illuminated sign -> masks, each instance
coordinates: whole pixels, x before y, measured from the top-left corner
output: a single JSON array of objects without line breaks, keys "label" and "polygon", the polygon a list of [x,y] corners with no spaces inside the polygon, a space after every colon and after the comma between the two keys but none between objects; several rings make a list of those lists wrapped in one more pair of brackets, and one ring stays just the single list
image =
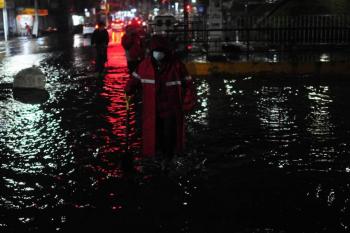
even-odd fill
[{"label": "illuminated sign", "polygon": [[0,8],[4,8],[5,4],[5,1],[4,3],[5,0],[0,0]]},{"label": "illuminated sign", "polygon": [[[33,8],[25,8],[20,10],[19,10],[16,12],[20,15],[35,15],[35,9]],[[38,15],[41,16],[47,16],[48,14],[48,10],[46,9],[38,9]]]}]

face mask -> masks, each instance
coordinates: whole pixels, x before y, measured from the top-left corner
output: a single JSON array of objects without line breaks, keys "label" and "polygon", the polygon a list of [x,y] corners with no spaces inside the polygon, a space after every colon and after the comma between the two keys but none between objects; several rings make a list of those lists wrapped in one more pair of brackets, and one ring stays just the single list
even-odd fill
[{"label": "face mask", "polygon": [[154,59],[158,61],[160,61],[165,57],[165,53],[163,52],[157,51],[153,51],[153,53],[152,54]]}]

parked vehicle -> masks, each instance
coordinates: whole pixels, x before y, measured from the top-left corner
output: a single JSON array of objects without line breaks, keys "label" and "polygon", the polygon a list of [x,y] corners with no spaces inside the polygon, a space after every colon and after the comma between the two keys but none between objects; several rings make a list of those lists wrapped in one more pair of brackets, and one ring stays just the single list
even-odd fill
[{"label": "parked vehicle", "polygon": [[135,17],[133,18],[129,20],[128,20],[126,24],[129,25],[140,26],[144,26],[147,24],[139,17]]},{"label": "parked vehicle", "polygon": [[122,31],[124,27],[124,21],[119,19],[112,21],[110,25],[111,29],[114,31]]}]

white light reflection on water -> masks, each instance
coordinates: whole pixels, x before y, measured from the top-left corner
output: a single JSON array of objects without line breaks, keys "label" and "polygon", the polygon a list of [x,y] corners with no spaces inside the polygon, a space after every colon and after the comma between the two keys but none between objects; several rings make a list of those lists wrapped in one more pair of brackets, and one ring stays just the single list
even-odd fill
[{"label": "white light reflection on water", "polygon": [[196,116],[191,119],[196,123],[198,123],[204,125],[208,125],[208,105],[209,87],[208,83],[204,80],[201,80],[201,82],[197,87],[198,104],[199,102],[200,104],[200,105],[192,115]]},{"label": "white light reflection on water", "polygon": [[316,87],[310,86],[305,88],[308,90],[308,98],[311,102],[309,118],[312,121],[307,130],[310,134],[319,140],[328,140],[333,133],[334,126],[331,122],[331,115],[329,110],[329,106],[333,101],[329,94],[329,88],[326,86],[322,86]]},{"label": "white light reflection on water", "polygon": [[[2,136],[5,137],[7,143],[5,146],[13,153],[7,154],[12,158],[7,165],[3,164],[3,168],[9,169],[17,173],[31,173],[29,174],[41,173],[46,168],[57,168],[59,162],[61,166],[65,161],[62,157],[60,160],[56,159],[57,150],[64,149],[66,144],[65,136],[60,131],[60,124],[59,120],[55,119],[49,114],[46,113],[42,110],[40,105],[34,105],[26,104],[13,100],[12,109],[6,113],[6,117],[8,120],[6,126],[6,130]],[[42,120],[47,118],[51,118],[45,122],[44,124]],[[66,156],[70,155],[68,150]]]},{"label": "white light reflection on water", "polygon": [[236,81],[237,80],[229,80],[225,79],[224,81],[226,94],[230,96],[236,93],[235,87],[234,84]]},{"label": "white light reflection on water", "polygon": [[272,147],[266,152],[266,158],[273,158],[270,162],[280,168],[284,168],[294,162],[299,163],[293,159],[289,158],[290,154],[290,148],[293,142],[297,140],[298,136],[295,132],[296,124],[295,120],[291,112],[288,102],[291,96],[295,95],[295,91],[290,87],[263,86],[258,92],[257,107],[257,116],[260,122],[260,126],[264,133],[262,135],[268,143],[272,143]]},{"label": "white light reflection on water", "polygon": [[291,89],[290,87],[282,87],[284,88],[276,87],[262,87],[261,92],[261,98],[257,102],[257,106],[258,110],[262,128],[266,130],[266,136],[270,141],[274,141],[282,143],[287,145],[290,140],[289,136],[292,136],[291,130],[295,124],[294,119],[289,116],[289,111],[287,102]]},{"label": "white light reflection on water", "polygon": [[85,47],[90,46],[91,44],[90,38],[86,37],[83,37],[82,35],[75,34],[77,35],[74,35],[73,42],[73,46],[74,48]]},{"label": "white light reflection on water", "polygon": [[[55,177],[61,172],[61,168],[73,163],[74,157],[70,147],[67,144],[67,135],[66,131],[62,130],[60,124],[60,118],[55,117],[52,113],[44,110],[44,106],[26,104],[13,100],[6,104],[7,109],[5,116],[7,120],[5,131],[0,133],[0,137],[5,139],[6,144],[1,145],[3,149],[2,154],[3,162],[1,166],[2,170],[9,174],[15,174],[20,175],[15,177],[7,176],[3,177],[8,192],[12,192],[11,196],[1,199],[0,204],[12,209],[30,208],[34,207],[40,209],[47,208],[47,203],[41,201],[51,197],[50,194],[39,197],[35,194],[38,190],[42,190],[47,184],[47,180],[42,177]],[[33,176],[36,179],[34,184]]]},{"label": "white light reflection on water", "polygon": [[[310,155],[318,159],[318,161],[323,163],[332,162],[338,153],[332,145],[324,144],[320,145],[319,143],[323,143],[328,142],[334,137],[334,130],[335,126],[333,125],[331,117],[332,117],[329,109],[330,105],[333,101],[330,96],[328,86],[319,86],[317,87],[309,86],[305,88],[308,90],[308,98],[311,102],[308,120],[311,121],[306,130],[308,131],[315,141],[310,147]],[[328,167],[324,167],[324,169],[328,170]]]},{"label": "white light reflection on water", "polygon": [[40,37],[36,39],[36,44],[42,46],[46,45],[47,43],[47,37]]},{"label": "white light reflection on water", "polygon": [[320,62],[330,62],[330,55],[328,54],[321,54],[320,58]]},{"label": "white light reflection on water", "polygon": [[26,55],[30,54],[32,49],[30,49],[34,47],[33,46],[31,42],[32,41],[26,41],[22,43],[21,44],[22,50],[24,55]]}]

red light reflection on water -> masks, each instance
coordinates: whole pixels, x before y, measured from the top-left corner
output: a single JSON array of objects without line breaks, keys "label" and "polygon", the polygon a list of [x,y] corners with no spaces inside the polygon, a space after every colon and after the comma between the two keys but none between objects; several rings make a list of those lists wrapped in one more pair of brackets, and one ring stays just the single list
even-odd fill
[{"label": "red light reflection on water", "polygon": [[132,104],[129,114],[127,113],[124,89],[126,83],[129,78],[127,67],[127,63],[124,50],[120,44],[110,44],[108,51],[107,73],[103,79],[103,87],[100,95],[103,99],[107,100],[106,111],[104,118],[111,126],[111,133],[106,135],[111,135],[104,138],[106,144],[105,148],[101,148],[100,153],[105,154],[114,154],[118,156],[124,153],[128,148],[126,147],[137,147],[139,143],[134,140],[130,140],[135,136],[135,122],[133,108]]},{"label": "red light reflection on water", "polygon": [[111,43],[117,44],[121,44],[121,39],[124,34],[124,32],[118,32],[112,31],[111,34]]}]

